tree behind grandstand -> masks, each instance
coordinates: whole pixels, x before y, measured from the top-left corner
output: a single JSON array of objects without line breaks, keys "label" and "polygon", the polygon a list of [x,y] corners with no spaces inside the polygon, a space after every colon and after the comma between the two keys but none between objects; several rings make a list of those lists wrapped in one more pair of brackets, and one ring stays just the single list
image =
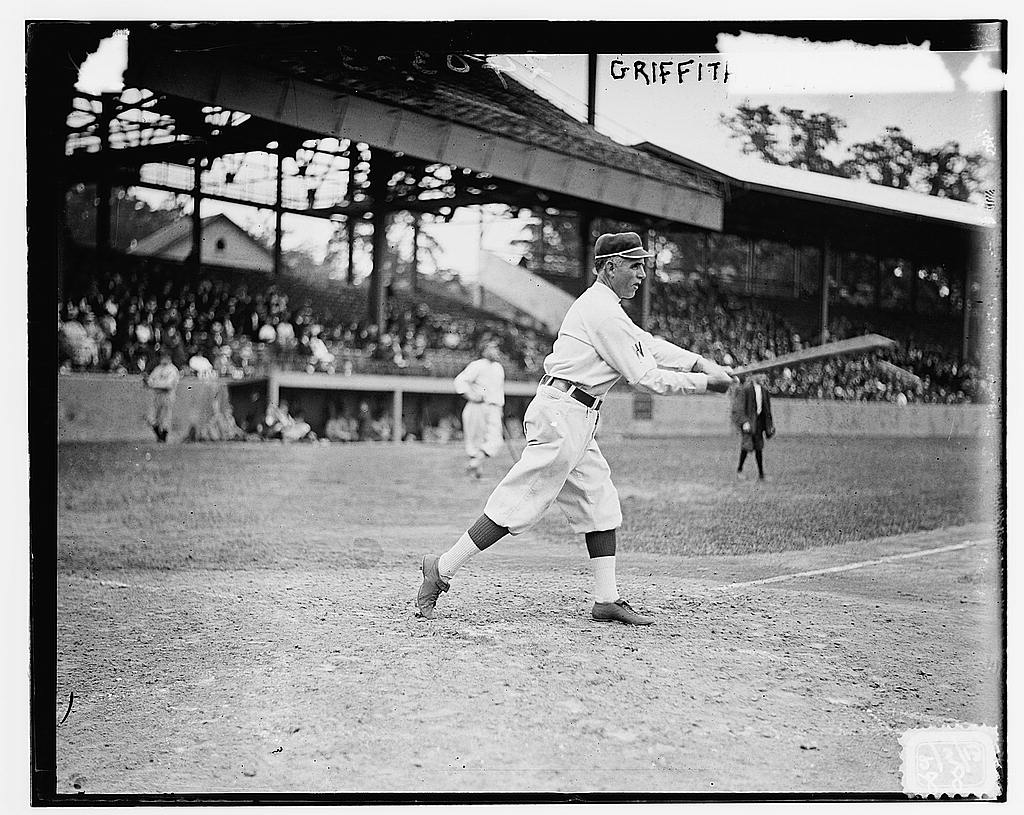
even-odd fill
[{"label": "tree behind grandstand", "polygon": [[844,150],[840,146],[840,136],[847,123],[841,118],[827,113],[816,113],[782,106],[776,111],[769,105],[754,106],[744,102],[733,115],[720,114],[720,120],[740,142],[743,153],[757,156],[771,164],[868,181],[872,183],[965,201],[984,203],[984,190],[992,185],[990,178],[992,167],[980,153],[962,153],[958,143],[952,140],[934,149],[919,148],[897,126],[891,126],[873,140],[855,143]]}]

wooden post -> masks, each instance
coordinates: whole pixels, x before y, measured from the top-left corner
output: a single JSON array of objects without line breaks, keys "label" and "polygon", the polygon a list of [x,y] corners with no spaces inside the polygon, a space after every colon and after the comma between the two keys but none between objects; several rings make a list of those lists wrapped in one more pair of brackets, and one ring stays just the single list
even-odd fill
[{"label": "wooden post", "polygon": [[399,444],[402,440],[403,402],[403,392],[397,388],[393,393],[392,406],[393,427],[392,430],[392,441]]},{"label": "wooden post", "polygon": [[268,406],[275,407],[279,405],[280,395],[280,389],[279,382],[277,377],[276,370],[272,368],[269,373],[267,385],[267,392]]},{"label": "wooden post", "polygon": [[202,157],[196,154],[193,167],[194,173],[192,197],[193,207],[191,219],[191,236],[192,240],[191,261],[194,273],[197,278],[202,272],[202,221],[201,217],[202,179]]},{"label": "wooden post", "polygon": [[386,311],[386,294],[384,276],[384,261],[386,245],[386,237],[387,217],[383,209],[375,209],[373,213],[372,262],[369,291],[368,314],[369,322],[377,324],[383,333]]},{"label": "wooden post", "polygon": [[114,165],[110,144],[110,126],[114,116],[114,106],[119,95],[115,93],[105,92],[100,95],[101,99],[97,125],[101,146],[101,172],[96,187],[96,246],[98,259],[103,267],[108,262],[111,248],[111,198],[112,192],[111,177]]},{"label": "wooden post", "polygon": [[833,256],[831,238],[827,234],[822,242],[820,253],[819,266],[820,332],[819,337],[822,344],[828,341],[829,333],[828,329],[829,311],[829,272],[832,268]]},{"label": "wooden post", "polygon": [[415,293],[418,289],[418,254],[421,213],[415,212],[413,222],[413,238],[412,259],[410,273],[410,290]]},{"label": "wooden post", "polygon": [[355,216],[350,214],[345,216],[347,260],[346,275],[346,283],[350,286],[354,284],[354,258],[355,240],[356,236],[355,231]]},{"label": "wooden post", "polygon": [[587,121],[590,126],[595,126],[596,116],[597,65],[598,54],[588,54],[587,85],[588,98],[587,107]]},{"label": "wooden post", "polygon": [[386,246],[387,213],[385,200],[388,168],[384,152],[375,148],[371,157],[370,176],[370,194],[373,208],[372,213],[373,234],[372,239],[372,263],[368,299],[367,316],[369,321],[378,325],[379,329],[383,331],[386,314],[386,296],[384,276],[384,261]]},{"label": "wooden post", "polygon": [[275,277],[279,277],[282,270],[283,196],[283,157],[279,149],[277,153],[276,184],[275,219],[275,230],[273,256],[273,272]]}]

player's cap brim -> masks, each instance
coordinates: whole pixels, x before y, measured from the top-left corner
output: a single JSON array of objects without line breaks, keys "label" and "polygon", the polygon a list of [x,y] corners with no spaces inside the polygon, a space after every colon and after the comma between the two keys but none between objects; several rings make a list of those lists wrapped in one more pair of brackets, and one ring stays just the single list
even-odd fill
[{"label": "player's cap brim", "polygon": [[608,254],[596,255],[595,259],[611,257],[622,257],[628,259],[640,259],[653,257],[653,254],[646,251],[641,247],[635,247],[630,249],[615,253]]}]

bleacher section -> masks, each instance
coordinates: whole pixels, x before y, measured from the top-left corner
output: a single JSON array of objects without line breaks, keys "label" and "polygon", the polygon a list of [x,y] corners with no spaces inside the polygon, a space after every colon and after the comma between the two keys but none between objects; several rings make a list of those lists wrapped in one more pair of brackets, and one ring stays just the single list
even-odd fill
[{"label": "bleacher section", "polygon": [[[62,369],[140,373],[153,367],[158,350],[168,349],[180,368],[205,355],[219,375],[237,379],[265,375],[272,367],[310,372],[396,374],[452,378],[476,356],[479,342],[490,335],[501,340],[508,379],[536,380],[553,337],[489,313],[435,289],[414,292],[400,286],[389,287],[387,321],[382,327],[365,322],[367,289],[338,281],[206,267],[200,281],[186,264],[115,255],[99,274],[94,255],[78,256],[65,284],[59,319]],[[957,358],[955,319],[893,317],[875,309],[835,308],[829,330],[834,340],[865,333],[882,333],[899,341],[898,349],[854,358],[843,358],[781,371],[771,379],[776,394],[786,397],[864,401],[947,403],[994,400],[993,384],[980,379],[976,367]],[[650,331],[733,367],[776,356],[818,343],[813,314],[805,303],[741,297],[698,279],[658,282],[651,299]],[[882,363],[888,362],[921,378],[917,384]]]},{"label": "bleacher section", "polygon": [[124,256],[112,256],[100,274],[94,256],[83,252],[65,282],[60,316],[61,364],[65,369],[140,372],[152,367],[159,349],[168,349],[182,368],[196,355],[208,357],[219,374],[239,378],[264,374],[269,366],[330,372],[401,373],[452,377],[477,355],[478,343],[489,335],[500,339],[509,378],[535,378],[552,338],[436,291],[413,292],[397,287],[389,290],[387,322],[383,327],[366,323],[367,288],[327,279],[316,281],[287,274],[275,278],[259,272],[207,267],[200,279],[183,263]]}]

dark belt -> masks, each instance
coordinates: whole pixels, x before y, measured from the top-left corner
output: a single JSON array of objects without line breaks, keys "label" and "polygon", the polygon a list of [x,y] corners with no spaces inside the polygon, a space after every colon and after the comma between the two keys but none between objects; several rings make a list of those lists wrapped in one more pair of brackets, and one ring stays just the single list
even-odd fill
[{"label": "dark belt", "polygon": [[579,388],[576,384],[569,381],[548,375],[544,375],[540,380],[540,384],[554,387],[566,393],[589,409],[599,410],[602,400]]}]

